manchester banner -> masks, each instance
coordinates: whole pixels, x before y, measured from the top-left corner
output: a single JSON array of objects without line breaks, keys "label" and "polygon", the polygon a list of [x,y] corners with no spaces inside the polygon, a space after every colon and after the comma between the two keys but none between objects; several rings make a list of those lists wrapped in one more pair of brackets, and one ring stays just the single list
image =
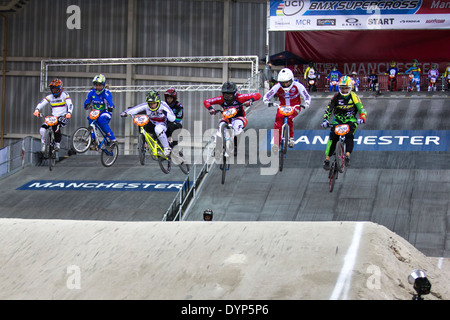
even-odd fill
[{"label": "manchester banner", "polygon": [[436,0],[369,0],[365,1],[351,0],[346,1],[302,0],[270,0],[270,17],[268,25],[269,31],[309,31],[342,30],[387,30],[422,29],[450,29],[450,1]]}]

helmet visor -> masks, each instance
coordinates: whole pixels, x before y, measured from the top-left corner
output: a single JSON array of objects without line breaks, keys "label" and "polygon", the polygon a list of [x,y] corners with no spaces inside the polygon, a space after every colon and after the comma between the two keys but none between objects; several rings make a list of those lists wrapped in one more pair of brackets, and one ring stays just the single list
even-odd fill
[{"label": "helmet visor", "polygon": [[60,93],[61,89],[61,87],[59,86],[52,86],[51,88],[50,86],[51,93],[55,95]]}]

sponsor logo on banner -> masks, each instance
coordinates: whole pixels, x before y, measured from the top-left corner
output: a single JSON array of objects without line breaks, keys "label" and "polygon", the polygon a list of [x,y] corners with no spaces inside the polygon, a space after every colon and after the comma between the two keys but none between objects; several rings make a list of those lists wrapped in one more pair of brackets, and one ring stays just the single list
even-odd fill
[{"label": "sponsor logo on banner", "polygon": [[[391,1],[374,1],[370,0],[364,1],[350,1],[286,0],[270,0],[270,9],[269,30],[274,31],[319,30],[349,30],[372,29],[382,29],[386,30],[428,28],[444,29],[450,27],[450,1],[395,0]],[[316,24],[309,22],[308,18],[312,21],[316,20]]]},{"label": "sponsor logo on banner", "polygon": [[182,188],[183,182],[179,181],[99,181],[63,180],[34,180],[16,189],[19,190],[59,190],[82,191],[130,191],[173,192],[177,192]]},{"label": "sponsor logo on banner", "polygon": [[317,19],[317,25],[320,26],[335,26],[336,24],[336,19]]},{"label": "sponsor logo on banner", "polygon": [[[437,151],[450,152],[450,131],[438,130],[357,130],[355,134],[354,141],[355,151],[412,151]],[[295,142],[294,150],[324,150],[329,139],[329,130],[295,130],[294,136]],[[268,139],[266,147],[270,147],[271,140]]]}]

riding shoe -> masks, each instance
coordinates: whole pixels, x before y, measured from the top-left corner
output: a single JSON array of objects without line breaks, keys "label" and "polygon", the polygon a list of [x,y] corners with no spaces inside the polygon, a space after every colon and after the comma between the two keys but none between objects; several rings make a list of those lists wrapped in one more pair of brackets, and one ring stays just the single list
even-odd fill
[{"label": "riding shoe", "polygon": [[290,138],[289,141],[288,146],[290,147],[288,148],[293,148],[295,144],[294,138]]},{"label": "riding shoe", "polygon": [[328,160],[324,160],[323,167],[324,169],[328,171],[329,169],[330,171],[330,161]]},{"label": "riding shoe", "polygon": [[346,167],[350,166],[350,157],[349,156],[345,156],[345,166],[348,166]]},{"label": "riding shoe", "polygon": [[164,156],[167,157],[170,155],[172,150],[169,148],[164,148]]}]

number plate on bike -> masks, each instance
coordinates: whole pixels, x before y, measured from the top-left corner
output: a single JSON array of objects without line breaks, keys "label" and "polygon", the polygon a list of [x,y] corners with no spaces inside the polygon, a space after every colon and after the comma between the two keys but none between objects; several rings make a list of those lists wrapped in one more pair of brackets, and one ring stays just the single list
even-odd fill
[{"label": "number plate on bike", "polygon": [[335,133],[340,136],[345,135],[350,132],[350,126],[347,124],[339,124],[341,125],[336,125],[334,129]]},{"label": "number plate on bike", "polygon": [[227,118],[231,118],[234,117],[237,113],[237,109],[235,108],[231,108],[224,110],[222,114],[223,114],[223,117],[229,119]]},{"label": "number plate on bike", "polygon": [[135,125],[139,126],[140,127],[145,126],[149,121],[149,117],[146,115],[139,115],[135,116],[133,121]]},{"label": "number plate on bike", "polygon": [[279,109],[280,113],[285,116],[289,116],[293,114],[295,110],[293,107],[289,106],[280,106]]},{"label": "number plate on bike", "polygon": [[92,120],[96,120],[100,115],[100,110],[92,110],[89,114],[89,118]]},{"label": "number plate on bike", "polygon": [[49,126],[53,126],[57,124],[58,122],[58,118],[54,116],[47,116],[44,121],[45,121],[45,123]]}]

